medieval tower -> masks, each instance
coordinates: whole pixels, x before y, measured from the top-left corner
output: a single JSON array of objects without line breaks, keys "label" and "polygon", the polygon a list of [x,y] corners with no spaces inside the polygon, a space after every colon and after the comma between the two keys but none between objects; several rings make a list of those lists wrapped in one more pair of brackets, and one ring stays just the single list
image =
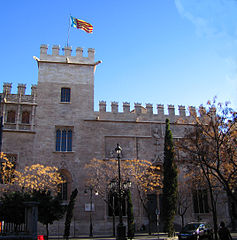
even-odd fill
[{"label": "medieval tower", "polygon": [[[82,48],[77,48],[74,55],[70,46],[62,49],[56,45],[50,50],[47,45],[40,45],[40,58],[34,57],[38,65],[38,84],[32,86],[31,96],[25,94],[26,85],[19,83],[17,94],[11,93],[11,83],[4,83],[2,96],[3,134],[2,151],[15,160],[17,169],[21,169],[28,165],[36,163],[57,167],[65,180],[61,193],[64,204],[68,203],[69,198],[73,189],[77,188],[79,193],[76,202],[71,232],[72,235],[86,234],[89,230],[88,224],[89,216],[86,206],[90,200],[84,192],[86,175],[84,168],[85,164],[94,158],[108,160],[114,157],[113,152],[118,142],[123,148],[122,159],[145,159],[153,163],[162,164],[163,158],[163,147],[165,127],[165,119],[169,118],[174,139],[181,139],[185,130],[192,124],[193,120],[190,114],[188,114],[184,106],[179,106],[177,116],[173,105],[168,105],[167,115],[163,104],[158,104],[154,110],[152,104],[148,103],[144,107],[139,103],[135,103],[133,109],[127,101],[123,104],[121,113],[117,102],[111,102],[111,112],[106,111],[106,102],[100,100],[99,111],[94,111],[94,77],[96,66],[101,62],[94,60],[95,49],[88,49],[86,58]],[[107,203],[101,199],[93,197],[94,207],[93,211],[94,233],[111,233],[112,219],[109,213]],[[136,227],[137,231],[149,222],[134,189],[133,200]],[[210,212],[199,213],[190,208],[187,217],[187,221],[195,219],[199,216],[204,220],[209,220]],[[62,235],[64,224],[63,220],[52,225],[50,231],[52,235]],[[159,208],[159,196],[152,196],[154,215],[156,208]],[[225,209],[222,207],[222,218],[227,217]],[[189,111],[195,113],[195,108],[190,106]],[[175,221],[180,224],[178,216]]]}]

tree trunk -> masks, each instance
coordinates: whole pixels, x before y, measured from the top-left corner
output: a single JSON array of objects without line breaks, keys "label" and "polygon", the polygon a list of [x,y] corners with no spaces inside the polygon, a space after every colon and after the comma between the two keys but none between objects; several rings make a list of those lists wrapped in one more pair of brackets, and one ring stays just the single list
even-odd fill
[{"label": "tree trunk", "polygon": [[213,194],[213,192],[211,186],[210,187],[210,195],[211,199],[212,211],[213,215],[212,213],[213,219],[214,231],[215,239],[218,240],[218,236],[217,234],[218,230],[217,219],[216,202],[214,199]]},{"label": "tree trunk", "polygon": [[114,238],[116,234],[115,229],[115,212],[113,208],[113,236]]},{"label": "tree trunk", "polygon": [[48,224],[46,224],[46,240],[48,240],[49,233]]}]

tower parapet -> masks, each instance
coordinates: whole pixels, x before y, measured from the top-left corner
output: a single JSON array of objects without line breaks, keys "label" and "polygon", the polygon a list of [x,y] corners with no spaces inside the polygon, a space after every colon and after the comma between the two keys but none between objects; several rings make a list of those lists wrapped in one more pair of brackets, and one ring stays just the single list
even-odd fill
[{"label": "tower parapet", "polygon": [[149,103],[147,103],[146,106],[147,113],[151,115],[153,114],[153,105]]},{"label": "tower parapet", "polygon": [[118,113],[118,102],[111,102],[111,109],[113,113]]},{"label": "tower parapet", "polygon": [[186,115],[186,111],[185,106],[180,105],[179,108],[179,114],[181,117],[185,117]]},{"label": "tower parapet", "polygon": [[[40,47],[40,61],[46,61],[59,62],[72,63],[91,64],[95,64],[94,62],[95,54],[95,50],[92,48],[88,48],[87,53],[87,57],[84,57],[83,54],[83,48],[80,47],[76,48],[76,53],[74,57],[72,54],[72,50],[71,46],[65,46],[64,48],[60,48],[60,46],[58,45],[53,45],[52,50],[52,54],[47,53],[49,52],[49,50],[48,45],[42,44]],[[63,54],[60,54],[60,50],[61,50]]]},{"label": "tower parapet", "polygon": [[125,113],[129,113],[130,111],[130,103],[128,102],[123,102],[123,112]]},{"label": "tower parapet", "polygon": [[[185,106],[179,105],[178,108],[178,114],[175,113],[175,106],[171,104],[167,105],[167,114],[165,113],[164,104],[157,104],[157,112],[153,112],[153,105],[149,103],[146,104],[146,107],[143,107],[141,103],[134,103],[134,109],[130,110],[130,102],[123,102],[123,108],[121,112],[118,111],[119,107],[118,102],[111,102],[111,111],[106,111],[106,101],[99,101],[99,112],[95,112],[98,119],[103,120],[113,120],[118,121],[116,120],[140,121],[147,121],[145,122],[154,121],[160,121],[164,122],[165,118],[169,118],[173,122],[185,123],[193,121],[193,117],[197,115],[195,107],[189,105],[189,113],[187,116]],[[202,111],[205,111],[205,108],[202,108]]]},{"label": "tower parapet", "polygon": [[13,83],[4,83],[3,86],[3,93],[5,96],[9,94],[11,94],[12,84]]},{"label": "tower parapet", "polygon": [[18,84],[18,95],[20,96],[25,95],[26,85],[27,84]]},{"label": "tower parapet", "polygon": [[12,103],[20,101],[27,102],[32,103],[30,102],[36,103],[37,91],[37,85],[32,84],[31,91],[31,95],[28,95],[25,93],[26,89],[26,84],[23,84],[19,83],[17,87],[17,94],[11,93],[12,85],[12,83],[4,83],[3,86],[3,98],[8,102],[12,102]]}]

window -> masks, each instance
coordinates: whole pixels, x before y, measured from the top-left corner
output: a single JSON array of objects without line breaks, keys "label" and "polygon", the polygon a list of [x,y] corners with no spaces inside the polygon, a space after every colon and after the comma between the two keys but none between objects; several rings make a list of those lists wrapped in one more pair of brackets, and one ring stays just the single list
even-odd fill
[{"label": "window", "polygon": [[23,113],[22,111],[22,123],[29,124],[30,120],[30,113],[28,111],[24,111]]},{"label": "window", "polygon": [[69,88],[61,88],[61,102],[70,102],[70,95],[71,89]]},{"label": "window", "polygon": [[207,213],[209,212],[208,199],[208,194],[206,189],[202,190],[200,189],[198,190],[194,190],[193,193],[193,201],[194,213]]},{"label": "window", "polygon": [[64,201],[68,200],[68,193],[67,195],[68,191],[68,184],[67,180],[64,175],[61,174],[61,177],[64,182],[58,186],[59,188],[58,197],[59,195],[60,200],[64,200]]},{"label": "window", "polygon": [[10,123],[15,123],[15,114],[16,116],[15,111],[11,110],[9,112],[8,110],[7,117],[7,122]]},{"label": "window", "polygon": [[72,130],[70,129],[64,128],[66,129],[57,129],[56,132],[56,151],[63,152],[71,152],[72,150]]},{"label": "window", "polygon": [[[109,216],[113,216],[113,211],[115,215],[115,216],[119,216],[119,203],[118,194],[116,192],[110,191],[108,197],[108,214]],[[122,197],[122,210],[123,216],[126,216],[126,201],[125,197]]]}]

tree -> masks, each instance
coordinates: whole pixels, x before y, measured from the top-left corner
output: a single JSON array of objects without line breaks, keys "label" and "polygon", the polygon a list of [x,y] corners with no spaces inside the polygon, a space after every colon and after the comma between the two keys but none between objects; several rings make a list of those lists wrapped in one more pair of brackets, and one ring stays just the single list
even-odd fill
[{"label": "tree", "polygon": [[3,193],[3,194],[0,199],[1,199],[0,210],[0,220],[3,221],[7,222],[14,223],[16,229],[14,230],[17,230],[17,226],[25,222],[25,207],[24,202],[30,199],[30,197],[28,194],[21,192],[11,192],[9,193]]},{"label": "tree", "polygon": [[64,181],[61,176],[57,168],[52,166],[45,166],[41,164],[35,164],[30,166],[26,166],[23,170],[17,170],[14,162],[11,162],[4,153],[1,153],[0,160],[1,158],[1,167],[0,171],[1,179],[2,183],[4,183],[1,187],[2,192],[13,191],[22,191],[31,193],[35,191],[50,191],[54,194],[57,194],[58,190],[58,185],[63,183]]},{"label": "tree", "polygon": [[[204,192],[203,193],[208,191],[210,196],[210,201],[208,201],[207,200],[207,196],[205,193],[206,197],[206,206],[203,206],[203,209],[205,209],[205,211],[211,211],[213,220],[214,230],[215,239],[217,239],[217,232],[218,228],[217,223],[217,205],[218,197],[220,193],[221,189],[221,187],[216,178],[213,177],[205,166],[197,164],[198,160],[193,162],[196,164],[189,164],[184,167],[186,172],[185,177],[189,179],[188,180],[189,187],[185,187],[186,191],[197,196],[201,197],[200,192]],[[194,199],[194,204],[198,205]],[[190,190],[192,191],[187,191]]]},{"label": "tree", "polygon": [[51,193],[56,194],[58,193],[58,186],[64,182],[58,170],[58,168],[51,166],[45,166],[41,164],[35,164],[30,166],[26,166],[23,171],[15,171],[14,173],[15,177],[14,178],[14,182],[18,184],[21,189],[25,189],[23,190],[29,192],[38,191],[51,191]]},{"label": "tree", "polygon": [[[127,182],[128,177],[132,184],[134,189],[136,189],[141,202],[148,216],[150,227],[150,221],[151,217],[147,207],[148,197],[147,193],[157,193],[161,188],[162,183],[161,180],[161,171],[160,166],[153,165],[150,161],[144,160],[132,159],[134,160],[121,160],[121,183]],[[85,168],[89,177],[87,180],[87,185],[93,186],[98,192],[100,197],[108,204],[107,194],[109,189],[108,188],[112,180],[116,180],[117,172],[117,160],[113,159],[109,160],[92,159],[89,163],[85,165]],[[149,233],[151,233],[150,228],[149,229]],[[113,213],[115,210],[113,208]],[[112,224],[115,226],[115,223]],[[115,206],[111,206],[112,208]]]},{"label": "tree", "polygon": [[64,234],[64,238],[68,239],[70,235],[70,226],[73,215],[73,211],[75,203],[76,198],[78,193],[78,191],[76,188],[71,194],[69,203],[66,209],[66,216],[65,225]]},{"label": "tree", "polygon": [[133,206],[131,197],[131,193],[129,189],[127,192],[127,222],[128,228],[127,235],[129,239],[132,239],[134,237],[135,227],[133,211]]},{"label": "tree", "polygon": [[237,204],[237,198],[235,193],[237,182],[237,147],[236,149],[237,141],[237,114],[230,108],[228,103],[224,104],[219,103],[217,104],[215,98],[213,102],[208,102],[206,110],[202,105],[199,109],[200,117],[192,114],[193,120],[193,126],[187,129],[183,140],[179,143],[179,147],[182,152],[183,157],[185,163],[191,163],[192,165],[201,167],[205,176],[207,181],[209,181],[210,187],[217,182],[213,180],[216,179],[225,191],[230,204],[229,206],[230,210],[230,216],[232,220],[232,227],[235,228],[232,214],[234,213],[231,208],[233,203]]},{"label": "tree", "polygon": [[[6,222],[10,221],[11,222],[16,223],[24,221],[23,217],[24,215],[24,201],[35,201],[39,202],[38,209],[38,220],[46,226],[47,237],[48,235],[48,225],[54,223],[52,222],[59,219],[63,216],[64,210],[57,196],[58,188],[59,184],[64,183],[56,167],[46,166],[39,164],[35,164],[31,166],[27,166],[21,171],[15,169],[15,165],[9,161],[5,154],[1,154],[2,159],[1,172],[1,176],[4,183],[2,190],[2,202],[1,209],[6,209],[4,216]],[[10,210],[8,206],[11,206]]]},{"label": "tree", "polygon": [[191,184],[190,186],[191,181],[187,178],[181,182],[178,182],[177,202],[177,213],[181,218],[181,227],[183,227],[185,223],[184,222],[184,217],[187,211],[191,205]]},{"label": "tree", "polygon": [[168,119],[166,119],[166,129],[165,136],[164,149],[164,153],[163,174],[164,174],[163,181],[163,194],[162,207],[163,209],[162,214],[162,218],[164,222],[164,231],[168,233],[168,237],[173,236],[174,232],[174,223],[173,225],[174,217],[176,212],[177,200],[177,168],[174,159],[174,150],[172,134],[170,128],[170,124]]},{"label": "tree", "polygon": [[65,208],[61,203],[61,202],[58,197],[59,196],[52,196],[50,191],[34,191],[32,194],[32,199],[39,202],[38,209],[38,221],[45,225],[46,229],[46,236],[48,240],[49,231],[48,226],[49,228],[49,224],[53,224],[53,222],[62,218],[64,214],[65,210]]},{"label": "tree", "polygon": [[12,184],[14,182],[15,164],[8,159],[6,155],[2,151],[0,154],[1,165],[0,172],[0,182],[5,185],[8,184]]}]

